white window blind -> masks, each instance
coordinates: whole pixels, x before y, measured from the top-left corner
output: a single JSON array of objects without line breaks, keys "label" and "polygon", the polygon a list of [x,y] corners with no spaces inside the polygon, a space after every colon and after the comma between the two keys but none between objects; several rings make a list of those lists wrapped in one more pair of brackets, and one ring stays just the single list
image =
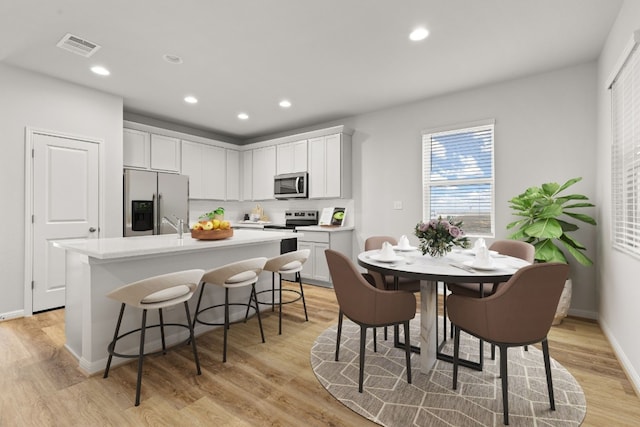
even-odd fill
[{"label": "white window blind", "polygon": [[627,60],[611,85],[612,109],[612,150],[611,154],[612,168],[612,227],[613,247],[640,257],[640,52],[636,43]]},{"label": "white window blind", "polygon": [[423,132],[423,221],[441,216],[445,218],[452,217],[463,221],[463,229],[467,235],[473,236],[494,237],[494,125],[492,123],[434,132]]}]

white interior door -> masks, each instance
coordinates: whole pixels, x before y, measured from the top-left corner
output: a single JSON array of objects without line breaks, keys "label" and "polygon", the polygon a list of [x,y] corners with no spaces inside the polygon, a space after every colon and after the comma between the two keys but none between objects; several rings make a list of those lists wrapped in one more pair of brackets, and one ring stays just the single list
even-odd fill
[{"label": "white interior door", "polygon": [[52,241],[56,240],[98,237],[99,215],[99,148],[97,143],[34,132],[32,142],[33,153],[32,174],[33,195],[32,290],[33,312],[65,306],[65,251],[53,246]]}]

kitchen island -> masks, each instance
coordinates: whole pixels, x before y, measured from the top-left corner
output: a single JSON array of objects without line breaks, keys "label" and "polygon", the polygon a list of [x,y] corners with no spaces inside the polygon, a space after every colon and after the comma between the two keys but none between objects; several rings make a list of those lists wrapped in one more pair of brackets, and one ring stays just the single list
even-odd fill
[{"label": "kitchen island", "polygon": [[[112,339],[120,304],[106,297],[107,293],[123,285],[149,277],[176,271],[195,268],[207,270],[222,266],[228,263],[256,257],[272,257],[280,254],[280,241],[285,238],[298,237],[303,234],[275,232],[266,233],[254,230],[234,230],[234,236],[223,240],[196,240],[185,234],[181,240],[176,234],[153,236],[56,241],[55,246],[66,250],[66,293],[65,320],[66,348],[78,359],[80,368],[90,374],[102,371],[105,367],[107,356],[107,346]],[[122,330],[131,330],[140,326],[140,314],[136,309],[125,310],[122,326]],[[188,331],[181,328],[166,328],[167,345],[178,343],[188,338]],[[210,305],[224,301],[224,290],[211,286],[204,294],[203,303]],[[121,353],[136,353],[138,344],[137,337],[133,334],[118,343]],[[168,310],[163,313],[165,323],[184,322],[184,310]],[[161,349],[160,334],[153,328],[148,334],[146,347],[150,350]],[[232,302],[246,302],[249,298],[249,289],[232,289],[229,296]],[[264,273],[256,285],[256,291],[271,288],[270,276]],[[246,309],[236,306],[230,313],[231,321],[243,318]],[[197,335],[209,330],[211,326],[198,324],[195,331]],[[209,319],[213,322],[222,321],[224,315],[221,310]],[[149,311],[149,322],[157,322],[157,310]],[[190,309],[194,314],[197,297],[190,300]],[[114,358],[114,364],[123,363],[128,359]]]}]

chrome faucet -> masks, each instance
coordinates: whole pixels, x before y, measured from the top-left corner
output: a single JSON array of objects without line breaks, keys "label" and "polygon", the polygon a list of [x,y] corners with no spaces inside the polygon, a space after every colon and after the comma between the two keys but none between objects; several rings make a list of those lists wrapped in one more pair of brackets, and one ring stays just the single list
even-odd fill
[{"label": "chrome faucet", "polygon": [[165,223],[169,224],[171,227],[175,229],[178,235],[178,239],[183,239],[184,220],[180,218],[176,217],[175,218],[175,223],[165,216],[165,217],[162,218],[162,222]]}]

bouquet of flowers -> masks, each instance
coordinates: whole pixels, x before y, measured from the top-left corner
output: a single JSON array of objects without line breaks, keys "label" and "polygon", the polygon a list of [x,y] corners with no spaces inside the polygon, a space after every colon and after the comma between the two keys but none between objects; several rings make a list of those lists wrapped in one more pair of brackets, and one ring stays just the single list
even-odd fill
[{"label": "bouquet of flowers", "polygon": [[419,222],[415,228],[415,235],[420,239],[420,243],[419,247],[423,254],[429,253],[433,257],[446,255],[455,245],[464,248],[468,247],[469,241],[462,229],[462,221],[456,222],[450,217],[446,220],[439,216],[438,219],[433,219],[427,222]]}]

